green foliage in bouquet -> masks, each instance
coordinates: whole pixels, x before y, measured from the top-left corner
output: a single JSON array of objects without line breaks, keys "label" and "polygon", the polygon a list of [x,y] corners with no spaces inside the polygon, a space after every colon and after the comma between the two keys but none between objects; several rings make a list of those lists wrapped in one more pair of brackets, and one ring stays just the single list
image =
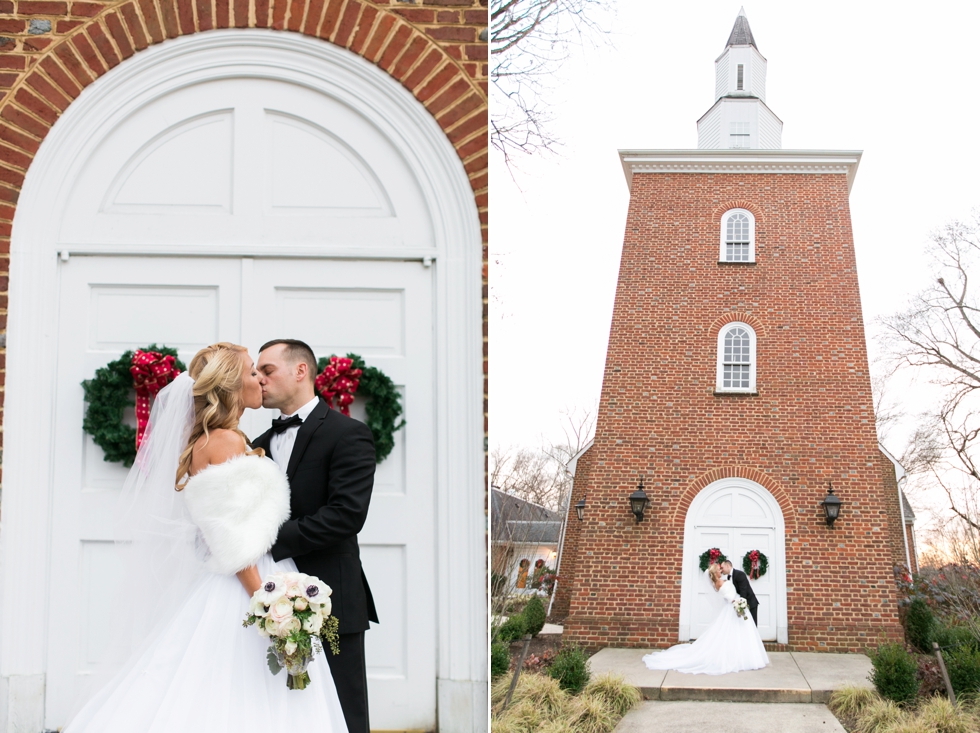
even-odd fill
[{"label": "green foliage in bouquet", "polygon": [[918,693],[920,683],[917,677],[918,666],[914,657],[908,653],[902,644],[884,644],[875,651],[868,651],[873,667],[870,678],[878,691],[883,697],[899,704],[913,701]]}]

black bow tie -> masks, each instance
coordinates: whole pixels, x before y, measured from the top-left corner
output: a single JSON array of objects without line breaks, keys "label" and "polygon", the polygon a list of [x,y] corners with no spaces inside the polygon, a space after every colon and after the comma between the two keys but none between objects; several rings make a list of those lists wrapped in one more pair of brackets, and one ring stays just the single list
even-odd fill
[{"label": "black bow tie", "polygon": [[731,580],[732,576],[729,574],[730,575],[726,575],[726,579],[729,580]]},{"label": "black bow tie", "polygon": [[297,414],[287,418],[277,418],[272,420],[272,429],[277,435],[292,427],[302,425],[303,419]]}]

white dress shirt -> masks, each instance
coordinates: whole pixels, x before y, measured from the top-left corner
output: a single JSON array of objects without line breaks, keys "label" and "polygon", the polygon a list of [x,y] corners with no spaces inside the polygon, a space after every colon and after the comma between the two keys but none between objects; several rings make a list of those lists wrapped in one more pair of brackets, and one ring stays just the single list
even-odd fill
[{"label": "white dress shirt", "polygon": [[[273,433],[270,442],[271,456],[285,475],[300,425],[295,425],[279,433]],[[296,413],[304,422],[319,402],[319,397],[314,397],[313,399],[298,409]],[[280,415],[286,420],[293,415]]]}]

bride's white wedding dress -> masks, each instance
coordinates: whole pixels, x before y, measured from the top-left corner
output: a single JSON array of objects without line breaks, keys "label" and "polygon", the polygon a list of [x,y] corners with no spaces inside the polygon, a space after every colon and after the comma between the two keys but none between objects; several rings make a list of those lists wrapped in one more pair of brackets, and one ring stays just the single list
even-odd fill
[{"label": "bride's white wedding dress", "polygon": [[[348,732],[326,656],[318,655],[308,669],[312,683],[304,690],[287,690],[285,671],[273,676],[265,662],[269,640],[260,637],[254,627],[242,628],[249,600],[236,575],[209,574],[188,592],[187,600],[176,616],[137,658],[83,708],[66,729],[65,733],[87,732],[92,733],[269,733],[288,729],[336,733]],[[276,564],[267,553],[256,563],[262,577],[274,572],[296,571],[291,558]]]},{"label": "bride's white wedding dress", "polygon": [[292,558],[276,563],[269,553],[282,523],[289,517],[289,488],[285,476],[271,459],[253,455],[240,456],[191,476],[182,492],[173,491],[177,465],[193,416],[192,380],[183,374],[158,394],[145,439],[120,495],[115,518],[117,541],[126,543],[123,580],[105,589],[103,637],[106,649],[90,689],[99,689],[77,710],[64,733],[266,733],[288,729],[332,733],[348,733],[327,657],[319,653],[309,667],[310,684],[304,690],[288,690],[285,670],[273,676],[267,664],[268,639],[260,636],[255,627],[242,628],[251,600],[234,573],[254,563],[262,579],[274,572],[297,571]]},{"label": "bride's white wedding dress", "polygon": [[738,596],[731,580],[724,582],[718,592],[724,600],[716,618],[694,642],[676,645],[664,651],[652,653],[643,657],[643,661],[650,670],[673,670],[687,673],[716,675],[763,668],[769,664],[769,659],[757,628],[748,610],[744,619],[737,614],[732,603]]}]

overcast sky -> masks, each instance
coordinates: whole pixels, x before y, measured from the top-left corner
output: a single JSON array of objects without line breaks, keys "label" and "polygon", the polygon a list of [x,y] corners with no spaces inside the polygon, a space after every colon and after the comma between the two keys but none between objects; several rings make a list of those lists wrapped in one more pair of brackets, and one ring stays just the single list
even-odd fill
[{"label": "overcast sky", "polygon": [[[663,2],[618,0],[615,14],[605,18],[610,35],[595,48],[581,48],[557,71],[552,97],[553,131],[564,142],[559,155],[520,160],[515,183],[497,154],[492,161],[490,445],[529,444],[561,438],[560,409],[592,406],[599,398],[628,198],[617,149],[688,149],[697,147],[696,121],[714,102],[714,60],[722,53],[740,7],[737,1]],[[928,263],[922,252],[930,232],[952,218],[965,218],[980,201],[980,161],[976,33],[980,25],[980,3],[849,2],[793,3],[753,1],[744,5],[758,49],[768,61],[767,104],[783,122],[782,148],[864,150],[850,199],[865,320],[870,338],[877,330],[875,318],[894,312],[927,281]],[[892,450],[902,451],[898,435]]]}]

